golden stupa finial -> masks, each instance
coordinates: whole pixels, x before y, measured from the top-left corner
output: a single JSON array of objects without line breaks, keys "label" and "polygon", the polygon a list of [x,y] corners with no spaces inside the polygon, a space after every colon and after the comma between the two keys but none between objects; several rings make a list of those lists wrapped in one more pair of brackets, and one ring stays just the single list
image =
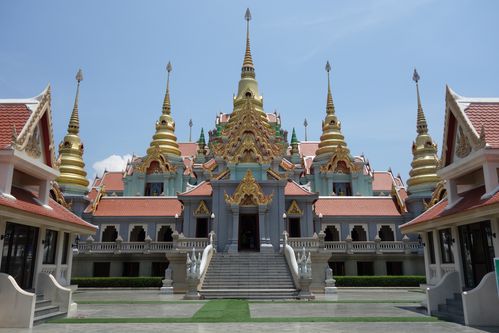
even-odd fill
[{"label": "golden stupa finial", "polygon": [[73,109],[68,126],[68,131],[69,133],[78,134],[79,132],[79,124],[78,105],[79,95],[80,83],[83,79],[83,74],[81,69],[79,69],[76,75],[77,85],[77,89],[75,97],[74,105]]},{"label": "golden stupa finial", "polygon": [[327,114],[332,114],[335,112],[333,100],[331,91],[330,76],[331,66],[328,60],[326,63],[325,69],[327,73],[328,83],[327,103],[326,110]]},{"label": "golden stupa finial", "polygon": [[241,76],[244,77],[248,76],[251,77],[255,77],[254,69],[254,65],[252,59],[250,45],[249,24],[249,22],[252,18],[251,13],[249,8],[247,8],[245,15],[245,19],[247,22],[246,46],[245,54],[242,68],[242,72]]},{"label": "golden stupa finial", "polygon": [[417,133],[420,134],[426,134],[428,130],[427,128],[427,124],[423,110],[420,95],[419,89],[419,85],[418,83],[420,79],[420,77],[416,69],[414,69],[413,77],[413,81],[416,83],[418,111],[417,112]]},{"label": "golden stupa finial", "polygon": [[62,186],[64,194],[73,193],[86,193],[89,182],[86,177],[87,174],[84,168],[85,165],[83,161],[83,145],[78,134],[79,134],[79,123],[78,104],[80,87],[80,83],[83,79],[83,74],[80,68],[76,74],[77,86],[73,110],[69,121],[67,134],[59,146],[60,162],[59,167],[60,175],[57,179],[58,184]]},{"label": "golden stupa finial", "polygon": [[413,160],[411,164],[411,169],[409,173],[410,177],[407,182],[409,195],[410,197],[417,192],[423,192],[430,195],[436,185],[440,180],[437,173],[439,162],[437,155],[437,146],[431,137],[428,133],[428,128],[422,106],[419,89],[419,83],[420,77],[416,69],[414,69],[412,80],[416,82],[417,102],[417,136],[412,146]]},{"label": "golden stupa finial", "polygon": [[159,119],[156,123],[156,130],[147,152],[148,155],[153,153],[157,145],[162,153],[165,153],[177,156],[180,156],[180,152],[176,137],[174,132],[175,128],[175,123],[171,115],[171,108],[169,92],[169,88],[170,74],[172,70],[172,66],[169,61],[166,67],[167,71],[167,80],[166,91],[162,109],[162,113]]},{"label": "golden stupa finial", "polygon": [[167,82],[165,95],[164,99],[162,112],[165,114],[170,114],[171,112],[171,108],[169,92],[169,88],[170,74],[172,70],[172,67],[171,62],[168,62],[167,67],[166,65],[167,73]]}]

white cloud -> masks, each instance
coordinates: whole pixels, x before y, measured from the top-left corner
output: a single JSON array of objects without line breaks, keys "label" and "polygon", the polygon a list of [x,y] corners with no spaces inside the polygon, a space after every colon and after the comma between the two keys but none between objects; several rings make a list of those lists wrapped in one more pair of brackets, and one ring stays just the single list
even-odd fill
[{"label": "white cloud", "polygon": [[133,156],[129,154],[127,154],[122,156],[118,155],[112,155],[100,161],[95,162],[92,166],[97,176],[101,177],[105,170],[110,171],[123,171],[125,168],[127,163]]}]

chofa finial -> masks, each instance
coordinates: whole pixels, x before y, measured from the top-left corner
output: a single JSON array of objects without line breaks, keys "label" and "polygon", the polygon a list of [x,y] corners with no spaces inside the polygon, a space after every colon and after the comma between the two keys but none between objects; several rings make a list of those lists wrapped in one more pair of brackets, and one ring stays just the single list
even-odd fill
[{"label": "chofa finial", "polygon": [[414,69],[413,78],[412,77],[413,81],[415,81],[417,84],[420,79],[420,77],[416,69]]},{"label": "chofa finial", "polygon": [[166,67],[168,73],[170,73],[172,70],[172,66],[170,61],[169,61]]},{"label": "chofa finial", "polygon": [[82,69],[79,69],[76,75],[76,79],[78,83],[83,80],[83,76]]},{"label": "chofa finial", "polygon": [[250,21],[252,19],[250,10],[248,7],[245,13],[245,20]]}]

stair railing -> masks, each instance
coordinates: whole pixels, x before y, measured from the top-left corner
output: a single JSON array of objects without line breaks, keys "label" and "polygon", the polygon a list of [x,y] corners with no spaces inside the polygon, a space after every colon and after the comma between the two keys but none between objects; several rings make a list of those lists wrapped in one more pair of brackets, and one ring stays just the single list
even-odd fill
[{"label": "stair railing", "polygon": [[462,289],[459,274],[457,271],[446,273],[440,281],[433,287],[429,287],[426,289],[427,303],[427,307],[428,315],[431,315],[438,310],[438,304],[445,304],[447,299],[453,298],[455,293],[460,293]]},{"label": "stair railing", "polygon": [[198,291],[199,288],[202,284],[213,255],[215,252],[214,242],[215,234],[212,230],[209,235],[209,240],[208,244],[204,249],[202,255],[200,253],[196,254],[196,250],[193,246],[192,250],[192,254],[187,253],[186,264],[186,273],[187,287],[188,289],[184,299],[198,299],[201,297]]},{"label": "stair railing", "polygon": [[307,299],[314,298],[313,294],[310,291],[310,286],[312,282],[312,271],[311,264],[312,264],[310,251],[308,255],[304,246],[302,252],[297,254],[297,258],[295,255],[295,252],[292,247],[288,244],[288,235],[287,231],[283,231],[283,235],[284,249],[283,249],[285,257],[291,272],[295,286],[299,291],[298,297]]},{"label": "stair railing", "polygon": [[36,289],[36,293],[44,295],[47,299],[51,300],[52,304],[59,306],[59,311],[66,313],[68,312],[71,304],[71,296],[72,292],[71,289],[61,286],[57,281],[52,274],[42,272],[38,274]]},{"label": "stair railing", "polygon": [[30,293],[20,288],[15,279],[11,276],[4,273],[0,273],[0,327],[11,328],[32,328],[33,324],[35,305],[36,299],[34,293]]}]

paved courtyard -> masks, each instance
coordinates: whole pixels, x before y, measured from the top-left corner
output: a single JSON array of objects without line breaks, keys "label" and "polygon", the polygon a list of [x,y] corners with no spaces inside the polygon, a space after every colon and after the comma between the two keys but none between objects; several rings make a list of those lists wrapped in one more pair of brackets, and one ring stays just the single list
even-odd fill
[{"label": "paved courtyard", "polygon": [[471,328],[457,324],[439,321],[427,316],[419,304],[425,295],[417,290],[393,289],[341,289],[333,298],[320,295],[313,301],[182,301],[181,295],[163,296],[156,290],[91,290],[79,291],[74,294],[74,299],[78,304],[78,311],[73,318],[41,324],[31,330],[23,329],[0,329],[0,333],[42,333],[83,332],[87,333],[100,332],[112,333],[117,332],[157,332],[161,331],[176,332],[245,332],[252,330],[263,332],[352,332],[386,333],[386,331],[415,333],[434,332],[451,333],[468,332],[499,332],[499,328]]}]

